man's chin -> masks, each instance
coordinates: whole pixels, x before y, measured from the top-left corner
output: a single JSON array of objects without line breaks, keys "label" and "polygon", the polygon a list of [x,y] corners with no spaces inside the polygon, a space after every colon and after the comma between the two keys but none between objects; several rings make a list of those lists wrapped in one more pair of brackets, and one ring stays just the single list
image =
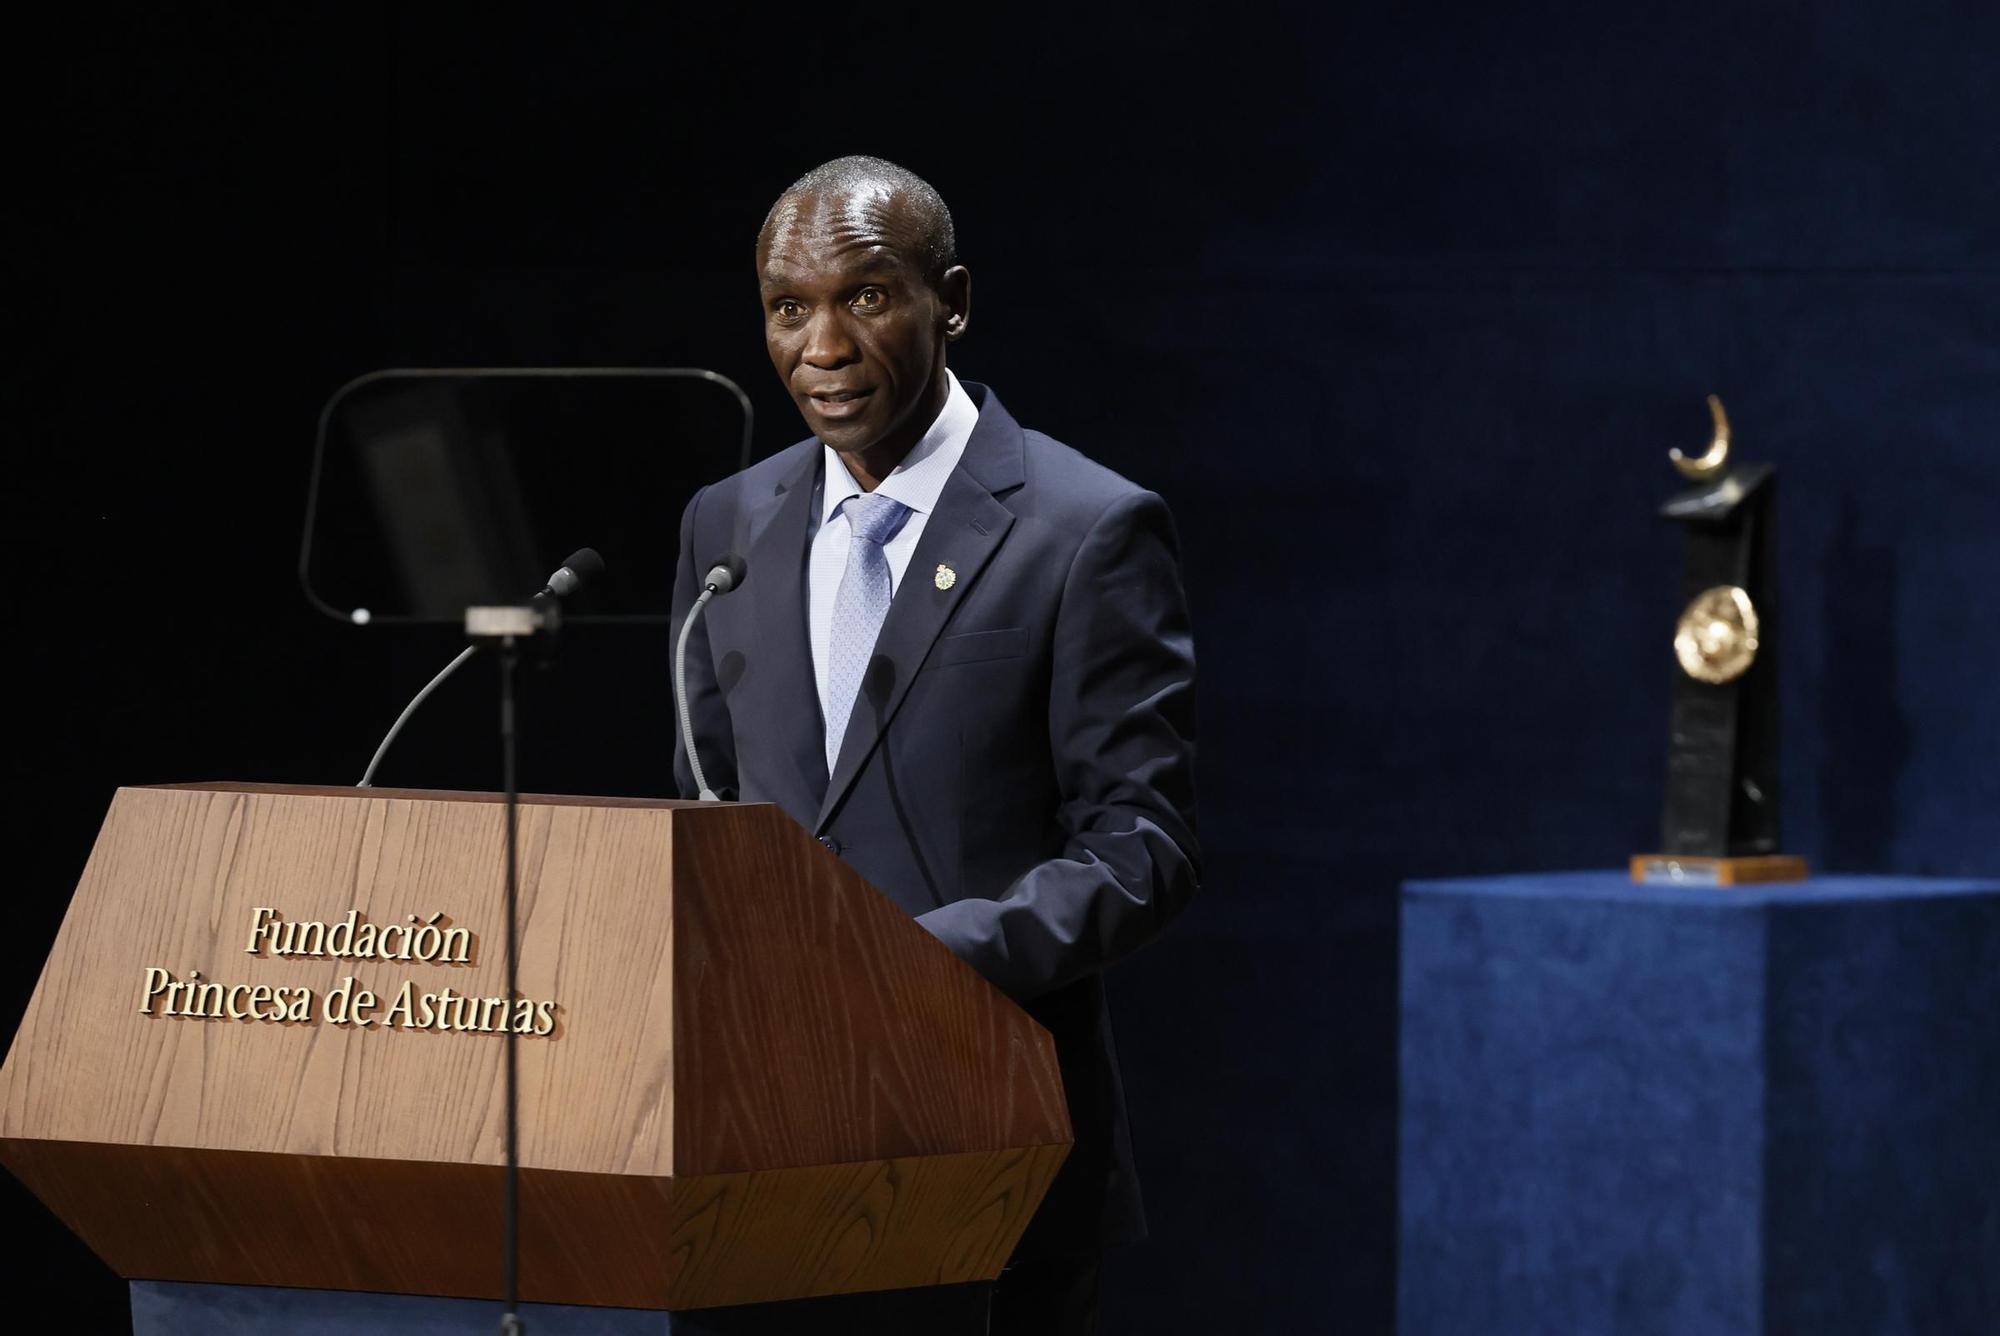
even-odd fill
[{"label": "man's chin", "polygon": [[841,454],[858,454],[870,448],[880,439],[881,433],[875,429],[873,424],[862,420],[845,420],[827,421],[814,414],[803,414],[806,424],[821,443]]}]

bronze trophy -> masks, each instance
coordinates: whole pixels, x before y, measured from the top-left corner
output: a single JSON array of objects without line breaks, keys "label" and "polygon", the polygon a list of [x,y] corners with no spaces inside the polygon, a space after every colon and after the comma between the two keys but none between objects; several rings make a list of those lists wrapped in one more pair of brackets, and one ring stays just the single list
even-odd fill
[{"label": "bronze trophy", "polygon": [[1724,885],[1805,879],[1805,860],[1779,851],[1777,649],[1774,514],[1775,478],[1773,466],[1732,464],[1730,425],[1719,398],[1707,398],[1715,429],[1708,449],[1698,458],[1670,451],[1675,469],[1696,485],[1668,500],[1660,513],[1684,527],[1685,551],[1682,605],[1673,640],[1675,671],[1661,853],[1634,855],[1630,867],[1634,881]]}]

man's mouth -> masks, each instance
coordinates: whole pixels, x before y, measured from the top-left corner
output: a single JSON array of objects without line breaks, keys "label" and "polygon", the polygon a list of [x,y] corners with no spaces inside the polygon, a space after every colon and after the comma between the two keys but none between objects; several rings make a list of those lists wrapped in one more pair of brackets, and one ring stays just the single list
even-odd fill
[{"label": "man's mouth", "polygon": [[810,394],[816,412],[823,418],[840,419],[854,416],[862,410],[874,391],[868,389],[815,391]]}]

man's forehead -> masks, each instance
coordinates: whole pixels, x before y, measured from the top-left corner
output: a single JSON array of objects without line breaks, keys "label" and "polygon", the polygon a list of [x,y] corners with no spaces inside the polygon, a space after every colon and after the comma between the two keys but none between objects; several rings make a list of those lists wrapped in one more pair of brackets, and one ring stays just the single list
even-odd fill
[{"label": "man's forehead", "polygon": [[846,279],[893,275],[907,271],[910,267],[902,253],[895,247],[878,244],[852,244],[829,248],[802,247],[773,240],[760,268],[760,279],[766,283],[784,283],[819,278]]},{"label": "man's forehead", "polygon": [[894,267],[906,264],[921,246],[921,233],[899,193],[876,182],[860,188],[824,193],[803,193],[783,198],[773,210],[762,239],[760,267],[767,277],[789,272],[816,273],[832,268],[845,271]]}]

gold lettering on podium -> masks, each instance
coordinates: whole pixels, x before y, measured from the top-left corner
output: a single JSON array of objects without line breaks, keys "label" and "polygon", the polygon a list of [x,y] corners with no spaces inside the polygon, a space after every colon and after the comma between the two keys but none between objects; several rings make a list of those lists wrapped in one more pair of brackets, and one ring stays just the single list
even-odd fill
[{"label": "gold lettering on podium", "polygon": [[284,957],[397,960],[430,963],[468,964],[474,961],[475,940],[467,928],[455,926],[445,914],[407,915],[405,923],[372,924],[355,909],[333,924],[315,920],[290,921],[274,908],[260,906],[253,910],[245,954]]},{"label": "gold lettering on podium", "polygon": [[[404,980],[399,987],[382,993],[350,974],[318,995],[311,986],[234,983],[205,978],[199,969],[189,969],[183,978],[164,966],[145,967],[137,1011],[146,1017],[312,1024],[479,1034],[513,1033],[526,1037],[555,1037],[562,1009],[558,1001],[499,995],[481,996],[451,989],[420,990],[415,979]],[[252,910],[244,953],[270,959],[392,961],[445,966],[473,965],[478,959],[478,937],[443,913],[407,914],[403,921],[377,925],[353,908],[337,921],[289,920],[275,907],[258,906]]]}]

